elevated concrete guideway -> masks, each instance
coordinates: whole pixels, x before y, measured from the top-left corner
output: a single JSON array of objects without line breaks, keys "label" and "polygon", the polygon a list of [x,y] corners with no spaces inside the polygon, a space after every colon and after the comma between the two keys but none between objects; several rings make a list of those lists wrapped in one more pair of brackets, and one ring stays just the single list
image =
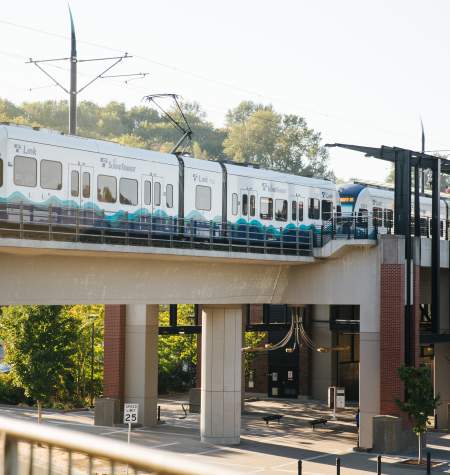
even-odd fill
[{"label": "elevated concrete guideway", "polygon": [[115,304],[216,303],[233,304],[262,303],[286,303],[284,295],[291,271],[298,267],[323,265],[330,258],[363,253],[376,245],[375,241],[343,241],[337,245],[328,245],[322,249],[319,258],[273,254],[232,253],[193,249],[176,249],[129,246],[12,239],[0,239],[0,301],[2,305],[15,304]]}]

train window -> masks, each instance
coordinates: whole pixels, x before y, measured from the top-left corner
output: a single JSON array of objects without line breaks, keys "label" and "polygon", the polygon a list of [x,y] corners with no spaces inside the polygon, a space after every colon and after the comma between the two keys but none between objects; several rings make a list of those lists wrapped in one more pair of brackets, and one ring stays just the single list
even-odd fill
[{"label": "train window", "polygon": [[247,194],[243,194],[242,197],[242,215],[246,216],[247,214],[248,216],[248,196]]},{"label": "train window", "polygon": [[138,199],[138,185],[137,180],[130,179],[126,178],[121,178],[119,184],[119,200],[121,204],[129,205],[133,205],[133,206],[137,205]]},{"label": "train window", "polygon": [[20,156],[16,156],[14,159],[14,184],[20,186],[35,187],[37,184],[37,160],[33,158]]},{"label": "train window", "polygon": [[196,188],[196,198],[195,196],[196,209],[200,210],[209,211],[211,210],[211,188],[207,186],[197,185]]},{"label": "train window", "polygon": [[98,175],[97,180],[97,195],[98,201],[102,202],[111,203],[115,203],[117,200],[117,182],[116,178],[112,176],[102,175]]},{"label": "train window", "polygon": [[154,182],[154,205],[156,206],[160,206],[161,204],[161,186],[160,182]]},{"label": "train window", "polygon": [[74,197],[78,197],[79,195],[79,172],[75,170],[71,170],[71,196]]},{"label": "train window", "polygon": [[332,202],[328,200],[322,200],[322,212],[321,214],[322,220],[330,220],[332,217],[332,211],[333,207],[332,206]]},{"label": "train window", "polygon": [[276,200],[275,201],[275,219],[278,221],[287,221],[287,216],[288,212],[287,208],[288,208],[287,200],[284,200],[278,199]]},{"label": "train window", "polygon": [[373,210],[373,226],[379,228],[377,227],[381,227],[383,224],[383,212],[382,208],[376,207],[374,207]]},{"label": "train window", "polygon": [[3,161],[4,160],[0,159],[0,187],[4,186],[3,185]]},{"label": "train window", "polygon": [[308,214],[308,218],[311,219],[319,219],[320,217],[320,199],[310,198],[309,201]]},{"label": "train window", "polygon": [[384,226],[389,229],[393,227],[393,210],[389,209],[384,209]]},{"label": "train window", "polygon": [[273,216],[273,200],[272,198],[268,198],[262,197],[260,200],[260,215],[261,219],[272,220]]},{"label": "train window", "polygon": [[83,172],[82,179],[82,192],[83,198],[89,198],[91,194],[91,177],[89,172]]},{"label": "train window", "polygon": [[299,201],[298,206],[298,219],[299,221],[303,221],[304,212],[303,211],[303,201]]},{"label": "train window", "polygon": [[255,216],[256,214],[256,199],[255,195],[251,195],[250,198],[250,216]]},{"label": "train window", "polygon": [[173,206],[173,185],[169,184],[167,185],[166,186],[166,204],[167,208],[172,208]]},{"label": "train window", "polygon": [[238,213],[238,195],[235,193],[233,193],[232,196],[232,214],[236,216]]},{"label": "train window", "polygon": [[42,160],[40,164],[40,182],[41,188],[47,189],[58,190],[62,190],[62,164],[59,162],[46,160]]},{"label": "train window", "polygon": [[292,201],[291,206],[292,204],[292,216],[291,214],[292,221],[296,221],[297,219],[297,203],[296,201]]},{"label": "train window", "polygon": [[361,208],[360,209],[358,212],[357,222],[358,226],[366,226],[368,222],[368,213],[367,209]]},{"label": "train window", "polygon": [[151,203],[151,189],[152,185],[150,181],[146,180],[144,183],[144,204],[146,205],[150,205]]}]

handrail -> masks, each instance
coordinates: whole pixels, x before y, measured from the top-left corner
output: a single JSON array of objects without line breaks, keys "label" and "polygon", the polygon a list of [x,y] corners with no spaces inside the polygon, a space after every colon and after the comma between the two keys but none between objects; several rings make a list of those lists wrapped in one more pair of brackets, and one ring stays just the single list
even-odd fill
[{"label": "handrail", "polygon": [[[136,470],[147,471],[153,474],[176,475],[211,475],[212,473],[222,475],[232,475],[237,473],[221,467],[195,462],[180,455],[117,441],[98,436],[60,428],[51,427],[45,424],[41,424],[0,416],[0,438],[2,446],[0,452],[0,475],[9,475],[20,472],[17,466],[20,462],[17,447],[17,442],[25,442],[29,444],[44,444],[51,448],[66,450],[68,454],[74,453],[83,454],[90,458],[100,459],[129,466]],[[29,460],[26,466],[30,466]]]}]

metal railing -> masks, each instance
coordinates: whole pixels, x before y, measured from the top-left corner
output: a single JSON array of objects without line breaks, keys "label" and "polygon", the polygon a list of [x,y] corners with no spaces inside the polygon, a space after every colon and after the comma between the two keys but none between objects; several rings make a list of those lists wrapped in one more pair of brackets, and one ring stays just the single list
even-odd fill
[{"label": "metal railing", "polygon": [[95,210],[49,206],[34,206],[22,203],[1,203],[0,208],[0,237],[11,237],[23,239],[32,239],[58,241],[85,242],[160,247],[202,249],[231,252],[238,252],[308,256],[312,255],[313,243],[313,229],[301,230],[297,228],[280,230],[255,225],[251,223],[223,224],[221,222],[146,215],[133,215],[126,213],[108,213]]},{"label": "metal railing", "polygon": [[231,475],[237,473],[217,466],[194,462],[181,454],[176,454],[126,443],[88,434],[6,417],[0,417],[0,475],[38,475],[42,474],[51,475],[107,474],[116,475],[122,474],[183,475]]}]

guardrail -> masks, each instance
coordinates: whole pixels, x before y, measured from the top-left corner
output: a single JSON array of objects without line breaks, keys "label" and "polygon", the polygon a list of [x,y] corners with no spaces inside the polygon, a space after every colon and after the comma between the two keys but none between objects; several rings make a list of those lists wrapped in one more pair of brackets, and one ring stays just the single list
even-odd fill
[{"label": "guardrail", "polygon": [[0,475],[45,474],[49,475],[64,474],[72,475],[81,474],[95,474],[102,473],[119,474],[186,475],[232,475],[237,472],[227,470],[215,465],[209,465],[195,462],[181,455],[143,447],[88,434],[6,417],[0,417],[0,436],[1,440],[0,459]]},{"label": "guardrail", "polygon": [[312,255],[313,243],[313,229],[301,230],[299,228],[279,230],[258,226],[251,223],[224,224],[220,222],[145,215],[129,215],[125,213],[107,213],[94,210],[50,206],[46,207],[30,205],[22,203],[2,203],[0,207],[0,236],[27,239],[52,240],[82,242],[94,242],[104,244],[119,244],[161,247],[203,249],[232,252],[240,252],[308,256]]}]

